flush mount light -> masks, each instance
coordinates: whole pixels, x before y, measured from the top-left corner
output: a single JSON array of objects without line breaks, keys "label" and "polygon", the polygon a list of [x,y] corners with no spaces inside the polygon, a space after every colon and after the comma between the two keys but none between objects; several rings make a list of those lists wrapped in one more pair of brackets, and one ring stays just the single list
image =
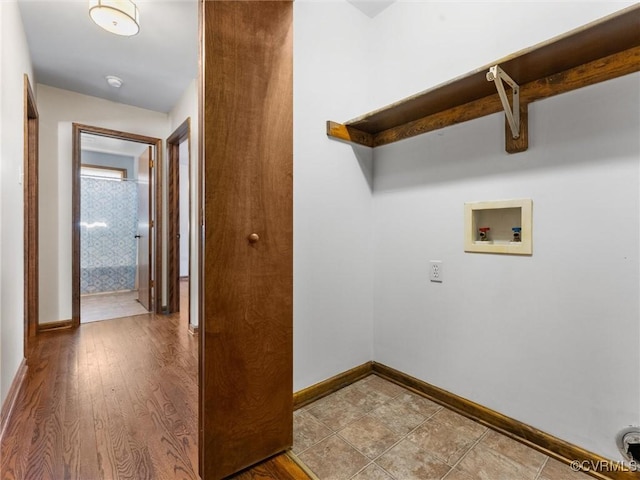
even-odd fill
[{"label": "flush mount light", "polygon": [[90,16],[95,23],[104,29],[111,33],[123,36],[132,36],[137,34],[140,30],[139,23],[139,10],[133,1],[129,0],[89,0],[90,7],[89,12]]},{"label": "flush mount light", "polygon": [[108,84],[110,86],[114,88],[119,88],[123,85],[123,81],[120,77],[110,75],[105,77]]}]

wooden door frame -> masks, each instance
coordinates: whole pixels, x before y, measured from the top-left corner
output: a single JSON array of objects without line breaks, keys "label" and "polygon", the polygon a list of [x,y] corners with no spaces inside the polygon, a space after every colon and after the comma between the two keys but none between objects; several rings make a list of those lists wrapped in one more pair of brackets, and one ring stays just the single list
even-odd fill
[{"label": "wooden door frame", "polygon": [[28,360],[31,349],[31,342],[38,332],[39,302],[39,212],[38,161],[39,117],[34,94],[27,73],[24,78],[24,164],[23,168],[24,176],[23,180],[24,202],[23,206],[24,224],[24,318],[24,355]]},{"label": "wooden door frame", "polygon": [[162,173],[162,139],[82,124],[73,123],[72,193],[72,318],[71,323],[73,327],[78,327],[80,323],[80,178],[81,152],[81,134],[86,133],[146,144],[155,147],[155,156],[154,161],[155,173],[152,177],[153,205],[152,211],[155,231],[152,236],[155,251],[154,260],[156,264],[152,266],[154,295],[152,305],[153,313],[162,313]]},{"label": "wooden door frame", "polygon": [[[176,313],[180,311],[180,240],[179,236],[180,230],[180,195],[179,152],[180,144],[187,140],[188,144],[188,180],[191,185],[191,159],[190,116],[166,139],[167,159],[167,294],[166,303],[167,313]],[[192,207],[191,196],[189,192],[189,205],[188,210],[189,220],[188,259],[189,278],[191,279],[191,238],[192,232],[191,211]],[[189,284],[189,300],[191,297],[191,280]],[[190,326],[191,308],[189,310],[188,321]]]}]

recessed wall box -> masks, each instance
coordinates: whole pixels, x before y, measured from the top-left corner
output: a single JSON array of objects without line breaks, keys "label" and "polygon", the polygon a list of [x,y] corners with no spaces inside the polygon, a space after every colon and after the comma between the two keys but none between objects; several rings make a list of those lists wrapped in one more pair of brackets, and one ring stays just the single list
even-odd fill
[{"label": "recessed wall box", "polygon": [[[472,202],[465,203],[464,216],[465,227],[464,232],[464,251],[470,252],[524,255],[532,255],[532,199],[516,199],[494,201]],[[486,236],[482,235],[481,230],[490,229],[491,241],[486,241]],[[517,232],[519,240],[514,241],[514,232]]]}]

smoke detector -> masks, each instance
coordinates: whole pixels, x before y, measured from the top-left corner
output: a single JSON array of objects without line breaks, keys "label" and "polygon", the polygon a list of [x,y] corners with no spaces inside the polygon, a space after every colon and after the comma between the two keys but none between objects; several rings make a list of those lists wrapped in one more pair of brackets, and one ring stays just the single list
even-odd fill
[{"label": "smoke detector", "polygon": [[105,77],[108,84],[110,86],[114,88],[119,88],[123,85],[123,80],[116,76],[110,75]]},{"label": "smoke detector", "polygon": [[620,431],[616,437],[616,444],[623,457],[630,462],[640,463],[640,427],[636,426],[630,426]]}]

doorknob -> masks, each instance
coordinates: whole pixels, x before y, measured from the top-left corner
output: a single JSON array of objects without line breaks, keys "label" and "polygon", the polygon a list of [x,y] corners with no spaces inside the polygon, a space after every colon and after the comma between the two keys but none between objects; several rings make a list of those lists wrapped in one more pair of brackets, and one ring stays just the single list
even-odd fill
[{"label": "doorknob", "polygon": [[254,233],[253,233],[249,235],[248,239],[250,243],[254,243],[258,242],[259,238],[260,238],[258,234]]}]

